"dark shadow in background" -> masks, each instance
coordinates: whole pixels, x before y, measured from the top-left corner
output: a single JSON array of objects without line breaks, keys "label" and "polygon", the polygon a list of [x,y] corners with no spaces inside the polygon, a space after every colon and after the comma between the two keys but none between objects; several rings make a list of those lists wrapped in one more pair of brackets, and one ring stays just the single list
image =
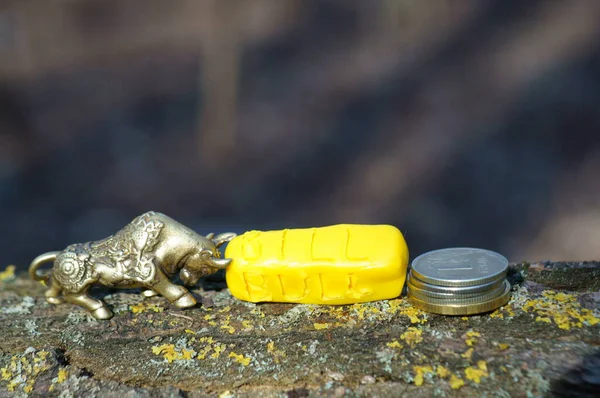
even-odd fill
[{"label": "dark shadow in background", "polygon": [[[201,63],[192,55],[147,57],[125,65],[71,71],[67,75],[42,77],[26,86],[7,88],[0,84],[0,125],[16,144],[19,159],[0,168],[0,265],[13,263],[23,269],[40,252],[63,249],[69,243],[99,239],[113,233],[143,211],[162,211],[204,234],[211,231],[259,229],[306,226],[306,221],[290,215],[293,209],[315,206],[314,219],[329,219],[318,207],[338,180],[363,153],[373,150],[372,142],[390,140],[398,131],[386,131],[381,121],[394,114],[409,115],[420,92],[427,82],[448,68],[462,63],[497,32],[526,17],[544,2],[490,1],[480,16],[454,36],[423,64],[348,98],[319,125],[328,132],[307,151],[292,154],[280,168],[266,172],[259,186],[246,187],[233,181],[226,196],[213,195],[197,178],[196,146],[180,147],[173,143],[191,141],[197,125],[196,112],[203,98],[196,84]],[[558,174],[573,169],[584,156],[599,148],[600,48],[581,59],[570,61],[524,88],[508,116],[499,125],[471,126],[482,137],[465,143],[447,167],[424,186],[400,194],[378,219],[399,226],[406,236],[413,255],[435,248],[457,245],[480,246],[511,254],[514,238],[535,236],[543,225]],[[294,74],[295,60],[333,49],[339,41],[351,41],[361,34],[355,12],[331,2],[312,2],[298,28],[259,47],[247,49],[242,60],[241,101],[251,101],[254,94],[293,104],[303,82],[288,81]],[[132,89],[157,85],[138,93]],[[181,161],[181,168],[164,167]],[[42,121],[55,121],[49,129]],[[232,197],[236,205],[221,198]]]}]

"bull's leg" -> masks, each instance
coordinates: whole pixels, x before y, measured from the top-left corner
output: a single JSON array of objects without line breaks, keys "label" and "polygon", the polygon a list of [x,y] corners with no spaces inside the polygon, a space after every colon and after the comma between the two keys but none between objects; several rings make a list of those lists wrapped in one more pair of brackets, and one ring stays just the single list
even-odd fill
[{"label": "bull's leg", "polygon": [[75,304],[79,305],[89,311],[94,318],[103,320],[112,318],[113,314],[106,306],[102,301],[90,297],[87,293],[83,292],[84,293],[66,294],[64,297],[66,301]]},{"label": "bull's leg", "polygon": [[172,283],[167,276],[163,273],[157,270],[157,272],[153,286],[147,286],[164,297],[174,305],[180,308],[188,308],[197,304],[196,299],[190,294],[188,290],[181,286]]},{"label": "bull's leg", "polygon": [[58,281],[57,282],[54,278],[50,278],[50,286],[46,292],[45,293],[46,301],[52,304],[59,304],[63,302],[64,300],[60,297],[62,290]]}]

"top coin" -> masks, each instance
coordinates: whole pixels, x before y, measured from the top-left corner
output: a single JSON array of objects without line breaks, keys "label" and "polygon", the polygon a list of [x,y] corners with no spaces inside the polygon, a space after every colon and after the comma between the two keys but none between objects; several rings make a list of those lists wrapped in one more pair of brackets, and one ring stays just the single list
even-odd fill
[{"label": "top coin", "polygon": [[413,260],[411,268],[414,276],[424,282],[441,286],[474,286],[497,280],[505,277],[508,269],[508,261],[504,256],[492,251],[474,248],[448,248],[428,252],[419,256]]}]

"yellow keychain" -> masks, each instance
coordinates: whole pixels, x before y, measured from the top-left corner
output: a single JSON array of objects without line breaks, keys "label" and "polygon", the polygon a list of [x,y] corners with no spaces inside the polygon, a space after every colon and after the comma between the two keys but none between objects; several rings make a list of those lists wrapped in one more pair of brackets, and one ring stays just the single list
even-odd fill
[{"label": "yellow keychain", "polygon": [[232,239],[227,246],[225,257],[233,260],[226,270],[227,285],[232,295],[239,299],[252,302],[277,302],[323,304],[347,304],[395,298],[400,295],[405,281],[408,263],[408,249],[403,236],[397,228],[387,225],[364,225],[343,224],[332,226],[303,229],[288,229],[277,231],[251,231]]}]

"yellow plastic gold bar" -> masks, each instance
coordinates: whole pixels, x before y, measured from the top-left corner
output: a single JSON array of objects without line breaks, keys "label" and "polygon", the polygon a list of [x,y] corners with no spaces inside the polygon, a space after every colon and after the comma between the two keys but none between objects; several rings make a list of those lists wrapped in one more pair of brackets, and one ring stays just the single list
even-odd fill
[{"label": "yellow plastic gold bar", "polygon": [[344,224],[324,227],[304,229],[290,229],[275,231],[251,231],[230,240],[224,256],[233,260],[226,270],[227,284],[232,295],[239,299],[252,302],[278,302],[322,304],[348,304],[394,298],[399,296],[405,281],[408,262],[408,249],[402,234],[397,228],[387,225],[359,225]]}]

